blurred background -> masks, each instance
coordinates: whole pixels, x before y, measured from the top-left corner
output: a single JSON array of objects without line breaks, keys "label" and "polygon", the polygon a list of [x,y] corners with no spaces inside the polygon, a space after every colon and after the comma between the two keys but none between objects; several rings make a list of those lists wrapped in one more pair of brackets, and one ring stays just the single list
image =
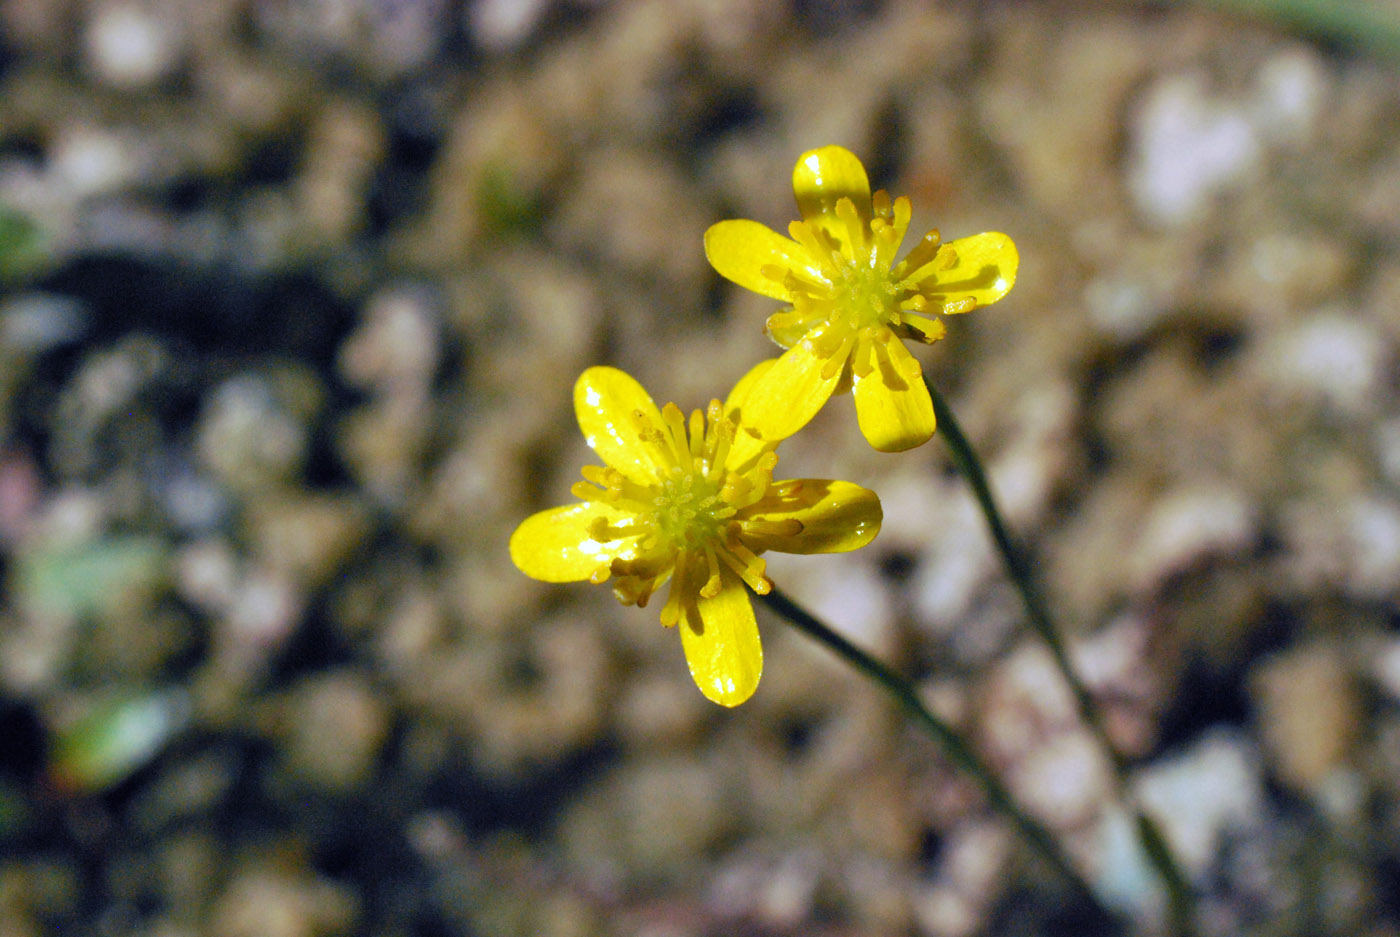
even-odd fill
[{"label": "blurred background", "polygon": [[[792,162],[803,149],[839,142],[865,160],[875,184],[914,201],[914,233],[1009,232],[1022,252],[1018,286],[1002,303],[951,321],[947,340],[917,353],[989,464],[995,486],[1134,773],[1202,893],[1208,934],[1396,936],[1400,922],[1400,435],[1395,358],[1400,335],[1400,5],[1386,2],[1191,4],[872,0],[0,0],[0,937],[340,937],[807,935],[1085,935],[1084,915],[932,745],[904,724],[881,692],[761,609],[767,668],[756,697],[732,712],[703,700],[655,609],[622,609],[604,587],[541,585],[513,570],[507,536],[528,513],[564,501],[587,452],[570,410],[572,381],[589,364],[625,367],[660,400],[700,407],[775,349],[761,331],[775,304],[721,281],[703,259],[702,231],[726,216],[787,225]],[[773,558],[769,571],[793,597],[913,679],[1066,843],[1129,934],[1159,932],[1160,896],[1108,794],[1108,775],[1003,578],[979,518],[940,441],[896,457],[869,450],[844,399],[783,448],[779,475],[849,478],[882,494],[887,524],[868,550],[836,557]]]}]

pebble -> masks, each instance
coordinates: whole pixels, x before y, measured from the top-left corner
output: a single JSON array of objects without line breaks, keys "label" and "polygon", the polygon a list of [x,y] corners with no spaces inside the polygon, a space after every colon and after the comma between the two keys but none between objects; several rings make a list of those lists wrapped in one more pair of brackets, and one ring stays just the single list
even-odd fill
[{"label": "pebble", "polygon": [[333,671],[306,678],[290,689],[283,700],[277,733],[285,747],[282,754],[286,768],[294,777],[315,789],[333,793],[350,793],[371,782],[376,762],[389,730],[390,714],[381,695],[372,688],[364,676],[350,671]]},{"label": "pebble", "polygon": [[371,531],[368,511],[357,496],[328,494],[284,494],[260,499],[247,505],[247,534],[256,561],[308,590],[313,590],[330,581],[363,544]]},{"label": "pebble", "polygon": [[1253,667],[1249,682],[1264,746],[1277,777],[1290,788],[1303,794],[1316,794],[1332,774],[1345,765],[1360,734],[1363,713],[1354,674],[1335,648],[1324,644],[1301,645],[1265,658]]},{"label": "pebble", "polygon": [[305,869],[283,868],[252,866],[236,871],[214,902],[207,932],[212,937],[346,937],[355,932],[361,915],[360,900],[348,886]]},{"label": "pebble", "polygon": [[0,304],[0,353],[7,357],[15,355],[28,357],[42,354],[55,348],[78,341],[89,328],[90,320],[88,313],[81,303],[69,297],[38,292],[31,292],[8,296]]},{"label": "pebble", "polygon": [[1168,227],[1179,227],[1205,219],[1213,198],[1220,192],[1237,187],[1260,168],[1263,153],[1259,134],[1247,112],[1236,102],[1224,100],[1212,94],[1202,73],[1190,72],[1161,78],[1148,89],[1132,120],[1130,145],[1132,154],[1127,184],[1136,206],[1150,222]]},{"label": "pebble", "polygon": [[[1179,753],[1138,770],[1132,783],[1144,806],[1156,820],[1188,877],[1195,883],[1205,882],[1227,837],[1257,835],[1265,814],[1262,760],[1253,742],[1236,729],[1218,727],[1210,729]],[[1098,826],[1094,886],[1102,899],[1125,913],[1159,919],[1164,907],[1155,873],[1138,844],[1131,819],[1120,811],[1111,811]]]},{"label": "pebble", "polygon": [[1375,414],[1388,399],[1385,383],[1389,376],[1393,347],[1376,326],[1353,310],[1330,308],[1316,312],[1293,328],[1276,335],[1261,348],[1258,365],[1265,380],[1280,391],[1322,404],[1343,415],[1355,417]]},{"label": "pebble", "polygon": [[1137,589],[1148,590],[1162,584],[1172,576],[1212,558],[1231,558],[1247,553],[1259,537],[1259,523],[1256,510],[1243,493],[1228,486],[1200,484],[1168,492],[1157,499],[1141,522],[1139,538],[1126,562]]},{"label": "pebble", "polygon": [[465,13],[473,40],[484,49],[495,54],[507,53],[519,47],[531,34],[548,6],[548,0],[474,0],[466,6]]},{"label": "pebble", "polygon": [[206,403],[198,425],[197,450],[201,463],[234,492],[253,492],[290,479],[299,473],[307,451],[309,430],[303,418],[280,399],[276,388],[266,375],[246,374],[226,381],[206,396]]},{"label": "pebble", "polygon": [[126,2],[119,0],[106,0],[95,4],[91,18],[86,25],[85,42],[89,65],[100,80],[123,90],[137,90],[149,87],[168,75],[178,64],[182,50],[178,27],[181,18],[161,14],[154,3]]}]

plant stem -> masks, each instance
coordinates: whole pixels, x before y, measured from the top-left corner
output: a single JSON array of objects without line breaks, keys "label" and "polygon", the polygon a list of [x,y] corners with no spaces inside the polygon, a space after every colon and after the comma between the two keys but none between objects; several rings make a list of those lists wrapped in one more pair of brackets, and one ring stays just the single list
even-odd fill
[{"label": "plant stem", "polygon": [[1117,800],[1132,814],[1139,840],[1148,858],[1166,888],[1169,913],[1174,932],[1180,937],[1196,935],[1194,898],[1189,883],[1156,822],[1141,807],[1131,789],[1127,762],[1112,742],[1101,715],[1089,691],[1073,667],[1066,646],[1049,615],[1048,608],[1036,586],[1023,554],[1014,546],[991,491],[982,465],[941,394],[924,378],[932,399],[939,432],[946,442],[955,465],[973,490],[1007,573],[1022,598],[1030,624],[1049,649],[1057,667],[1072,692],[1082,722],[1087,726],[1110,762]]},{"label": "plant stem", "polygon": [[1111,932],[1111,918],[1087,882],[1075,868],[1049,831],[1020,807],[1009,792],[961,735],[924,705],[910,682],[832,629],[774,587],[769,593],[758,597],[800,631],[821,643],[889,693],[905,714],[940,746],[947,757],[976,781],[990,805],[1010,821],[1035,851],[1070,883],[1079,897],[1101,920],[1102,932]]}]

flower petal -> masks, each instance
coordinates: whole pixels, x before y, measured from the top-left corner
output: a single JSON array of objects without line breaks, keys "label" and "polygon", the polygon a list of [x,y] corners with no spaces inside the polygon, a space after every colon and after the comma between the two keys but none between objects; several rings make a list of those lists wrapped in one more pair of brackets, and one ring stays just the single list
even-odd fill
[{"label": "flower petal", "polygon": [[840,146],[829,145],[803,153],[798,159],[793,172],[793,188],[801,216],[807,220],[821,216],[836,221],[835,205],[841,197],[850,198],[858,214],[867,223],[872,217],[871,192],[867,174],[859,159],[850,151]]},{"label": "flower petal", "polygon": [[917,363],[898,340],[887,343],[891,361],[883,363],[863,377],[856,376],[853,391],[860,430],[872,447],[881,452],[900,452],[922,445],[933,435],[936,423],[930,395],[922,380],[918,378]]},{"label": "flower petal", "polygon": [[[988,232],[956,240],[945,246],[934,260],[907,278],[919,283],[919,292],[934,303],[934,310],[941,304],[969,298],[975,299],[978,307],[994,303],[1008,293],[1014,284],[1018,266],[1018,253],[1012,240],[1005,234]],[[950,248],[956,255],[956,263],[945,269],[939,269],[942,255]]]},{"label": "flower petal", "polygon": [[521,523],[512,534],[509,544],[510,555],[516,567],[532,578],[549,582],[571,582],[589,579],[598,568],[623,552],[630,542],[615,541],[603,543],[593,539],[588,530],[595,519],[602,518],[612,525],[628,525],[631,521],[631,515],[602,502],[583,502],[549,509],[534,514]]},{"label": "flower petal", "polygon": [[756,620],[747,588],[732,570],[722,568],[720,592],[713,599],[701,595],[683,602],[683,618],[679,624],[685,656],[696,685],[707,698],[721,705],[732,707],[741,704],[753,694],[761,677],[763,656]]},{"label": "flower petal", "polygon": [[758,431],[766,442],[776,442],[787,438],[807,424],[831,396],[844,368],[838,368],[830,378],[823,378],[822,373],[827,359],[816,354],[805,341],[786,352],[754,382],[747,396],[744,424]]},{"label": "flower petal", "polygon": [[[845,552],[867,545],[879,531],[882,519],[882,509],[878,496],[872,491],[846,481],[802,479],[777,483],[784,491],[781,496],[765,498],[752,508],[753,523],[744,527],[744,544],[755,552],[772,551],[799,554]],[[788,520],[801,521],[802,529],[794,534],[772,532]]]},{"label": "flower petal", "polygon": [[792,296],[783,284],[764,273],[765,266],[783,269],[812,269],[815,275],[817,269],[805,248],[755,220],[725,220],[711,226],[704,234],[704,248],[707,259],[720,275],[747,289],[775,299],[791,302]]},{"label": "flower petal", "polygon": [[748,371],[733,388],[724,404],[723,413],[729,418],[738,421],[738,430],[726,458],[726,467],[736,471],[742,471],[750,460],[772,445],[748,425],[749,415],[748,400],[756,381],[773,367],[778,359],[768,359],[760,362]]},{"label": "flower petal", "polygon": [[649,484],[655,481],[658,462],[651,445],[642,439],[634,416],[639,410],[644,419],[657,429],[663,425],[660,413],[653,400],[636,380],[619,369],[599,366],[586,369],[575,384],[574,403],[577,418],[586,442],[607,464],[637,483]]}]

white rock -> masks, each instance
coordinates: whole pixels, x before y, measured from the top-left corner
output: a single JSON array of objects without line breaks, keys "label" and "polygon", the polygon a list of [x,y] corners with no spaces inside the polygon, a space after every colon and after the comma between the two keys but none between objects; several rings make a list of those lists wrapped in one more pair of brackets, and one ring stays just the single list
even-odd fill
[{"label": "white rock", "polygon": [[[1200,882],[1208,874],[1224,834],[1233,830],[1247,831],[1259,826],[1264,803],[1261,760],[1256,747],[1241,732],[1223,728],[1210,730],[1186,752],[1143,769],[1133,783],[1139,798],[1157,821],[1188,877]],[[1160,914],[1162,893],[1153,870],[1138,844],[1130,817],[1115,809],[1100,826],[1095,887],[1102,898],[1112,906],[1137,914]]]},{"label": "white rock", "polygon": [[70,125],[60,129],[51,154],[50,167],[52,183],[75,199],[101,194],[118,188],[134,177],[137,169],[135,156],[129,143],[113,132],[92,126]]},{"label": "white rock", "polygon": [[1255,120],[1261,132],[1273,141],[1291,143],[1306,143],[1313,135],[1327,90],[1327,75],[1317,55],[1311,49],[1295,48],[1275,55],[1263,65],[1256,78],[1255,100],[1253,105]]},{"label": "white rock", "polygon": [[1351,593],[1360,597],[1382,599],[1394,594],[1400,584],[1400,507],[1394,500],[1377,495],[1364,495],[1354,499],[1347,509],[1347,532],[1352,554],[1346,581]]},{"label": "white rock", "polygon": [[769,576],[790,596],[809,611],[859,645],[877,654],[890,651],[893,644],[893,618],[887,587],[871,564],[856,557],[830,557],[825,564],[818,558],[769,553],[763,557],[767,561]]},{"label": "white rock", "polygon": [[1142,533],[1130,563],[1135,583],[1141,588],[1151,588],[1170,576],[1209,556],[1232,555],[1246,550],[1256,541],[1258,524],[1255,509],[1241,492],[1226,487],[1203,485],[1179,489],[1159,499],[1143,522]]},{"label": "white rock", "polygon": [[1400,702],[1400,637],[1391,640],[1372,656],[1369,660],[1371,675],[1382,691],[1395,702]]},{"label": "white rock", "polygon": [[1381,399],[1390,347],[1376,327],[1355,313],[1333,309],[1316,313],[1294,328],[1260,348],[1260,364],[1266,379],[1282,390],[1316,397],[1344,413],[1365,414]]},{"label": "white rock", "polygon": [[494,52],[504,52],[516,47],[527,38],[544,12],[546,0],[475,0],[468,9],[467,14],[474,38],[480,46]]},{"label": "white rock", "polygon": [[1255,127],[1239,106],[1209,98],[1202,74],[1191,73],[1169,77],[1152,87],[1133,121],[1128,187],[1137,206],[1151,221],[1168,226],[1180,225],[1201,219],[1212,196],[1246,178],[1260,163],[1261,147]]},{"label": "white rock", "polygon": [[149,86],[170,72],[177,62],[180,54],[178,37],[172,25],[174,17],[159,16],[157,11],[142,4],[126,2],[110,2],[97,5],[92,19],[88,22],[85,37],[87,55],[94,72],[104,81],[119,88],[134,89]]},{"label": "white rock", "polygon": [[920,619],[935,630],[945,630],[952,627],[967,611],[987,580],[997,570],[997,559],[985,521],[970,494],[964,489],[949,497],[937,531],[937,537],[916,569],[912,585],[915,610]]}]

